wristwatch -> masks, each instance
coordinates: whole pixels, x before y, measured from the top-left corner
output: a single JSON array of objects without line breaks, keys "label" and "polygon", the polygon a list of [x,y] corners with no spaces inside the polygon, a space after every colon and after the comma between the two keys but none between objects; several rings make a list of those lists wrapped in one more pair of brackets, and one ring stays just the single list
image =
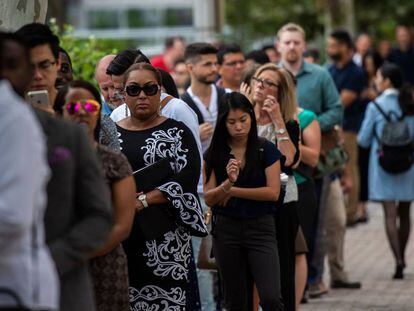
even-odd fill
[{"label": "wristwatch", "polygon": [[149,206],[147,200],[146,201],[147,197],[147,195],[146,194],[142,194],[138,196],[138,200],[142,202],[140,203],[142,203],[144,208],[147,208]]},{"label": "wristwatch", "polygon": [[276,131],[274,132],[278,135],[282,135],[286,133],[286,130],[283,128],[281,128]]}]

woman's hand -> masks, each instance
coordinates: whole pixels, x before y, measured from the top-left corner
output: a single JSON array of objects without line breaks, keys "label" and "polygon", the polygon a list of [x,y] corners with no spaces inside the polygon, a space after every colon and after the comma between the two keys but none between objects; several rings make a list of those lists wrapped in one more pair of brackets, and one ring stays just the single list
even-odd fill
[{"label": "woman's hand", "polygon": [[227,174],[230,182],[234,184],[237,180],[240,170],[241,162],[235,159],[230,159],[226,167]]},{"label": "woman's hand", "polygon": [[246,97],[250,99],[251,97],[251,92],[252,92],[251,88],[247,83],[243,82],[242,81],[240,88],[240,93],[246,96]]},{"label": "woman's hand", "polygon": [[280,105],[277,100],[274,96],[268,95],[266,99],[264,100],[262,110],[264,110],[272,121],[272,123],[277,124],[284,123],[280,108]]}]

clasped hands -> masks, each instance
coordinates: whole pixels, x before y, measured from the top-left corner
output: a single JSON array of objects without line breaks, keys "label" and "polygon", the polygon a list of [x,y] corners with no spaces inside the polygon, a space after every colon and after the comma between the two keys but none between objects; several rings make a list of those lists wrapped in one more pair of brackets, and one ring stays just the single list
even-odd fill
[{"label": "clasped hands", "polygon": [[[230,189],[234,184],[237,180],[240,172],[241,165],[241,161],[240,161],[233,158],[231,159],[230,159],[226,167],[226,170],[228,178],[229,183],[224,182],[220,185],[221,189],[225,195],[217,204],[221,206],[226,206],[231,197]],[[228,184],[230,184],[230,188],[228,188]]]}]

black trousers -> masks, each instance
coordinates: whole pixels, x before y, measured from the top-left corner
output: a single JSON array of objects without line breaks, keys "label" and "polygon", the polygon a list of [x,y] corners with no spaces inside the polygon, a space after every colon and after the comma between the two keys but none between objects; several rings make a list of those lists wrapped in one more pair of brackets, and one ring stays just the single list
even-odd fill
[{"label": "black trousers", "polygon": [[251,307],[252,288],[253,281],[256,285],[263,311],[270,311],[283,310],[280,288],[280,277],[279,258],[276,237],[276,228],[274,216],[270,215],[252,219],[238,219],[217,215],[215,218],[213,226],[213,244],[214,252],[222,282],[225,304],[227,311],[248,311]]},{"label": "black trousers", "polygon": [[316,235],[317,226],[318,220],[318,208],[315,187],[313,180],[310,180],[298,185],[298,198],[297,207],[299,219],[299,222],[302,228],[307,244],[309,252],[307,258],[309,267],[310,261],[310,254],[313,254],[314,250]]},{"label": "black trousers", "polygon": [[295,311],[295,260],[296,256],[295,247],[295,241],[299,223],[297,208],[297,201],[283,204],[283,205],[278,211],[276,215],[276,231],[280,261],[280,269],[281,273],[280,277],[281,283],[281,292],[285,310],[288,311]]},{"label": "black trousers", "polygon": [[369,166],[370,148],[363,148],[359,145],[358,152],[358,162],[360,173],[360,201],[363,202],[367,202],[368,200],[368,174]]}]

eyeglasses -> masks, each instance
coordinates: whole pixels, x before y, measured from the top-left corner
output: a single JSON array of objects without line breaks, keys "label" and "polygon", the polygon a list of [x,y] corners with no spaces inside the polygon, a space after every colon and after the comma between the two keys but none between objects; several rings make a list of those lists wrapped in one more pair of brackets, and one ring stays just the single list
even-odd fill
[{"label": "eyeglasses", "polygon": [[136,84],[129,84],[125,89],[126,92],[128,96],[134,97],[138,96],[141,92],[142,90],[146,96],[154,96],[158,91],[160,87],[156,84],[149,84],[142,86],[142,87]]},{"label": "eyeglasses", "polygon": [[235,66],[239,65],[243,66],[245,63],[245,61],[243,60],[238,60],[240,61],[236,61],[225,63],[222,64],[229,67],[235,67]]},{"label": "eyeglasses", "polygon": [[74,115],[79,112],[79,111],[82,107],[88,114],[94,115],[98,113],[100,109],[101,105],[95,100],[89,99],[87,100],[83,100],[75,102],[70,102],[65,106],[67,111],[70,115]]},{"label": "eyeglasses", "polygon": [[32,66],[35,70],[36,68],[40,71],[48,71],[52,66],[56,64],[56,61],[46,60]]},{"label": "eyeglasses", "polygon": [[272,82],[258,78],[259,77],[252,77],[253,81],[257,84],[261,83],[263,87],[266,88],[274,87],[275,88],[279,87],[279,84],[276,84]]}]

